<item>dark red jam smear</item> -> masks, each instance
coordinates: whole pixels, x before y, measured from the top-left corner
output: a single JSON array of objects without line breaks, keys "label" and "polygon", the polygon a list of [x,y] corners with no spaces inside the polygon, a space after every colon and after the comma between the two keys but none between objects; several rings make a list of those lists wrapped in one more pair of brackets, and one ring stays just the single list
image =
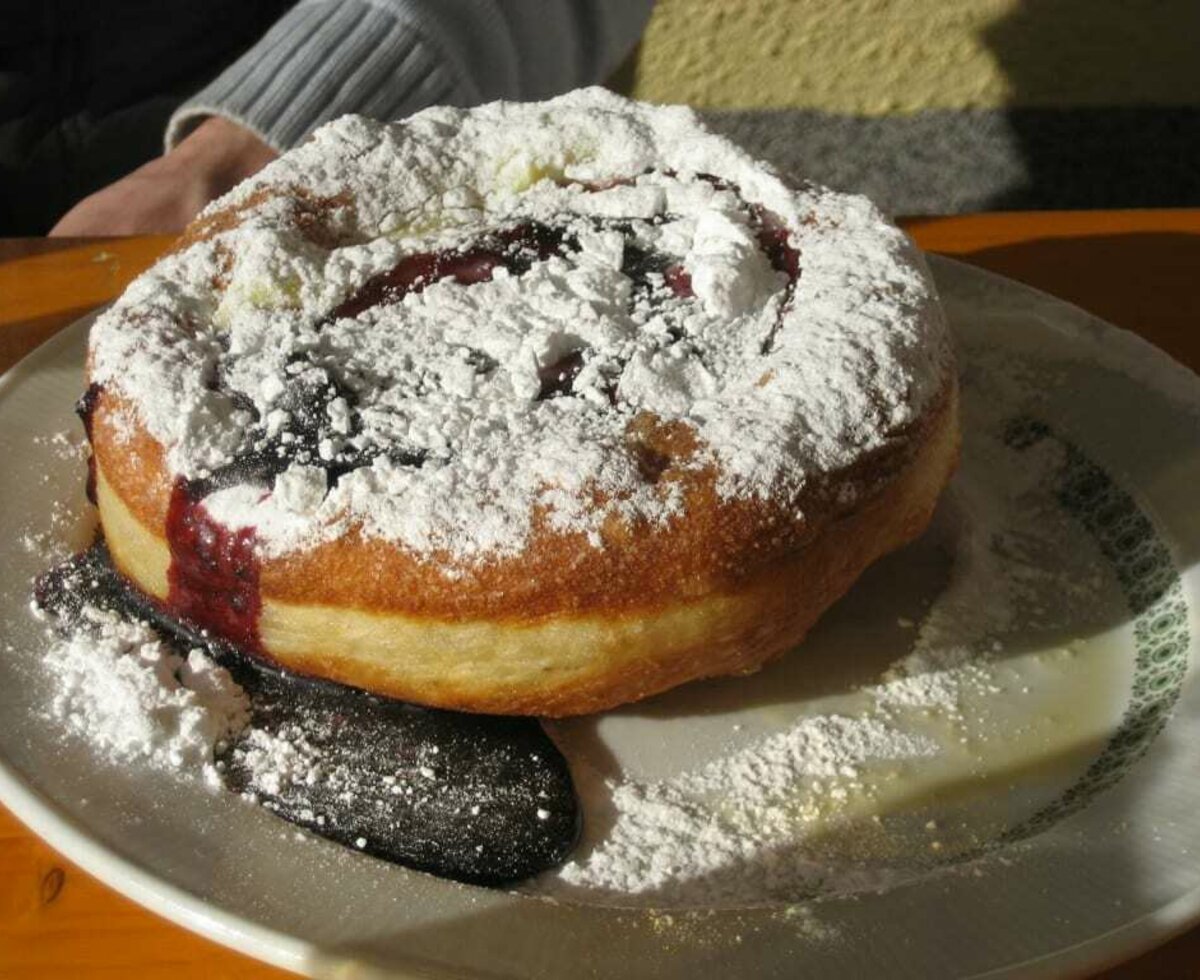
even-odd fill
[{"label": "dark red jam smear", "polygon": [[[322,774],[313,784],[290,785],[273,794],[253,786],[260,804],[275,814],[322,837],[402,865],[461,882],[497,886],[526,879],[563,863],[577,844],[581,819],[568,764],[536,719],[474,715],[425,708],[369,694],[331,682],[301,677],[261,661],[177,618],[117,573],[102,541],[39,577],[34,600],[65,630],[87,629],[82,610],[95,606],[148,624],[181,655],[199,646],[229,671],[250,697],[252,728],[295,741],[300,738],[321,751]],[[225,787],[239,794],[253,787],[239,740],[218,753],[219,772]]]},{"label": "dark red jam smear", "polygon": [[540,388],[537,398],[543,400],[571,393],[574,382],[584,364],[584,351],[574,349],[550,364],[539,369]]},{"label": "dark red jam smear", "polygon": [[632,240],[633,229],[626,223],[622,222],[615,225],[616,230],[621,231],[626,237],[622,262],[622,273],[632,281],[635,293],[652,289],[652,277],[659,276],[675,296],[686,299],[694,296],[690,276],[682,265],[674,258],[644,247]]},{"label": "dark red jam smear", "polygon": [[420,253],[405,257],[390,271],[372,277],[352,296],[332,311],[328,320],[354,317],[377,305],[397,302],[407,295],[420,292],[430,284],[445,279],[452,279],[464,285],[490,281],[496,268],[502,267],[514,274],[524,273],[537,261],[543,261],[551,256],[578,250],[578,244],[566,231],[535,222],[528,222],[490,235],[481,242],[466,248]]},{"label": "dark red jam smear", "polygon": [[[488,235],[483,241],[463,248],[413,254],[402,259],[394,268],[371,278],[352,296],[330,312],[325,322],[354,317],[376,306],[398,302],[407,295],[419,292],[434,282],[450,279],[464,285],[490,281],[497,267],[518,275],[553,255],[566,255],[578,250],[578,243],[570,232],[538,222],[528,222]],[[650,290],[655,276],[676,296],[687,300],[695,295],[690,275],[679,261],[636,244],[629,222],[593,219],[597,225],[622,231],[626,241],[621,271],[633,281],[635,292]],[[748,205],[760,247],[773,268],[787,276],[787,294],[779,316],[788,308],[800,270],[800,253],[789,241],[788,230],[777,216],[758,205]],[[571,393],[571,385],[583,364],[583,351],[575,351],[542,368],[539,401]],[[708,174],[700,174],[697,178],[740,195],[738,187]],[[620,178],[586,185],[590,191],[631,183],[632,178]],[[778,322],[764,346],[764,354],[778,326]]]},{"label": "dark red jam smear", "polygon": [[[76,403],[75,410],[83,425],[89,444],[93,441],[94,415],[104,387],[98,383],[92,382]],[[96,488],[97,476],[94,455],[89,453],[87,464],[87,475],[86,490],[87,498],[94,506],[97,502],[97,493]]]},{"label": "dark red jam smear", "polygon": [[[261,608],[258,562],[255,551],[255,534],[253,528],[231,530],[213,519],[202,506],[202,499],[213,487],[211,481],[199,482],[176,479],[169,502],[165,529],[171,557],[168,573],[169,594],[166,603],[172,614],[233,643],[247,652],[261,652],[258,624]],[[75,406],[90,443],[94,434],[94,415],[103,387],[92,382]],[[96,505],[96,467],[94,454],[88,454],[87,498]]]},{"label": "dark red jam smear", "polygon": [[756,235],[759,245],[773,268],[787,276],[789,288],[793,287],[800,274],[800,253],[789,241],[789,233],[786,227],[778,222],[774,215],[760,208],[756,208],[755,213],[758,220]]},{"label": "dark red jam smear", "polygon": [[[789,233],[787,227],[777,215],[758,204],[749,205],[756,231],[756,236],[760,246],[773,268],[787,275],[789,288],[793,286],[800,274],[800,251],[789,243]],[[729,190],[745,202],[740,189],[736,184],[711,174],[699,173],[697,178],[721,190]]]},{"label": "dark red jam smear", "polygon": [[255,530],[251,528],[230,529],[212,518],[203,505],[204,486],[179,478],[173,487],[166,522],[166,534],[171,556],[168,574],[169,592],[166,605],[171,614],[232,643],[244,652],[259,653],[262,649],[259,631],[261,601]]}]

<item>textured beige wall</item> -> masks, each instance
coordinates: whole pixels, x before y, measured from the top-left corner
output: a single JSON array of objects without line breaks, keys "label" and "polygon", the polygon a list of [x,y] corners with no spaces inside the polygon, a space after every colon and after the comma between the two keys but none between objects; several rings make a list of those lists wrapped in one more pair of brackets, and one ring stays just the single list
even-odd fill
[{"label": "textured beige wall", "polygon": [[986,108],[1002,106],[1200,105],[1200,0],[658,0],[636,63],[633,93],[638,98],[716,108],[808,107],[868,116],[933,108]]}]

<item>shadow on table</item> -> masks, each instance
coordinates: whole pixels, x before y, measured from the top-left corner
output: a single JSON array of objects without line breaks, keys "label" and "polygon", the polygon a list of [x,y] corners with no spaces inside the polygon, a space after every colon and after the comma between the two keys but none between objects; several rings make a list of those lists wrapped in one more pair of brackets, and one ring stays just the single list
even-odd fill
[{"label": "shadow on table", "polygon": [[1153,3],[1130,3],[1117,0],[1018,0],[982,30],[980,37],[1005,79],[1008,91],[1005,120],[1023,170],[1023,180],[998,192],[988,203],[988,209],[1166,207],[1200,204],[1200,93],[1195,40],[1200,34],[1200,5],[1193,0],[1157,0]]}]

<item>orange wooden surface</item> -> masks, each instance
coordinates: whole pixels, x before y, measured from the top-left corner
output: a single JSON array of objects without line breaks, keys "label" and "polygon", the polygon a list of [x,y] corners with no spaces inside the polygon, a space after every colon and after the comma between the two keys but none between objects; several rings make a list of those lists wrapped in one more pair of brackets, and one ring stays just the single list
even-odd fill
[{"label": "orange wooden surface", "polygon": [[[1065,298],[1117,324],[1134,329],[1194,369],[1200,371],[1200,210],[1010,213],[915,219],[904,222],[923,247],[992,269]],[[0,807],[0,977],[37,977],[255,978],[284,975],[176,927],[109,890],[50,850]],[[0,240],[0,371],[92,306],[111,299],[170,243],[161,237],[83,241]],[[1105,980],[1200,976],[1200,927],[1101,975]]]}]

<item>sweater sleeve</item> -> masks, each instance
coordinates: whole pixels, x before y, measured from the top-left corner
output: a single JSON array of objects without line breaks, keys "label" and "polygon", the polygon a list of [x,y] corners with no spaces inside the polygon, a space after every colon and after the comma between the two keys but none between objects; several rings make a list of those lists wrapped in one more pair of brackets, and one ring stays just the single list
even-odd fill
[{"label": "sweater sleeve", "polygon": [[242,56],[174,112],[164,139],[169,150],[206,116],[221,115],[247,127],[275,149],[287,150],[323,122],[349,112],[394,120],[433,104],[468,105],[495,99],[537,99],[605,79],[638,40],[654,0],[301,0]]}]

